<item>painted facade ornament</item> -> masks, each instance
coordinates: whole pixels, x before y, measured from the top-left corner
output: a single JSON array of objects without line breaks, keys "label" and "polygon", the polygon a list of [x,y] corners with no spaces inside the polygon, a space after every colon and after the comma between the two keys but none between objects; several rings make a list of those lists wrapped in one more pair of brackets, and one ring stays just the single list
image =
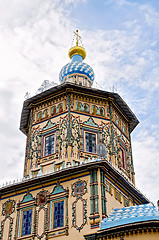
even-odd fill
[{"label": "painted facade ornament", "polygon": [[118,142],[118,138],[117,131],[112,125],[111,130],[111,134],[112,146],[112,150],[113,151],[110,153],[115,155],[116,164],[117,164],[118,154],[119,149]]},{"label": "painted facade ornament", "polygon": [[24,196],[22,201],[20,202],[23,203],[29,202],[34,200],[34,199],[31,193],[29,192],[27,192]]},{"label": "painted facade ornament", "polygon": [[61,186],[59,182],[57,182],[57,184],[54,188],[51,194],[49,195],[52,195],[62,193],[66,191],[63,187],[62,184]]},{"label": "painted facade ornament", "polygon": [[38,165],[38,160],[40,157],[41,152],[41,148],[40,144],[41,138],[39,133],[39,129],[38,128],[34,130],[33,131],[31,145],[31,165],[35,167]]},{"label": "painted facade ornament", "polygon": [[48,197],[48,191],[44,190],[45,191],[41,191],[37,194],[36,199],[37,206],[38,205],[45,205],[47,203]]},{"label": "painted facade ornament", "polygon": [[71,127],[72,134],[71,135],[71,156],[77,159],[78,157],[79,159],[80,145],[80,129],[79,122],[76,118],[72,120]]},{"label": "painted facade ornament", "polygon": [[85,125],[96,127],[99,127],[98,124],[97,125],[91,116],[87,121],[84,122]]},{"label": "painted facade ornament", "polygon": [[46,236],[47,227],[48,227],[47,221],[48,209],[43,206],[40,206],[39,210],[37,212],[37,217],[36,215],[37,220],[35,221],[37,221],[36,232],[36,236],[39,240],[43,239],[44,236]]},{"label": "painted facade ornament", "polygon": [[55,105],[51,108],[51,115],[54,116],[55,115],[63,112],[63,103],[59,103],[61,104]]},{"label": "painted facade ornament", "polygon": [[87,103],[83,103],[83,104],[80,102],[76,102],[76,110],[82,112],[89,113],[89,105]]},{"label": "painted facade ornament", "polygon": [[78,196],[76,200],[73,202],[72,207],[72,226],[78,230],[80,232],[83,228],[87,221],[87,201],[80,196]]},{"label": "painted facade ornament", "polygon": [[9,200],[5,202],[2,207],[2,215],[4,216],[8,216],[12,214],[15,210],[15,201],[13,200]]},{"label": "painted facade ornament", "polygon": [[65,159],[67,156],[68,139],[67,133],[68,127],[68,125],[66,119],[63,119],[61,122],[59,134],[59,158],[61,159]]},{"label": "painted facade ornament", "polygon": [[61,104],[58,104],[58,113],[62,113],[63,111],[63,103],[59,103]]},{"label": "painted facade ornament", "polygon": [[80,196],[84,195],[87,191],[87,182],[85,181],[80,180],[78,181],[74,183],[73,182],[72,189],[72,193],[71,193],[73,197],[78,197],[80,194]]},{"label": "painted facade ornament", "polygon": [[102,135],[101,133],[102,137],[102,141],[101,139],[102,142],[105,146],[108,157],[110,160],[111,152],[111,142],[110,129],[109,125],[105,124],[104,124],[102,128]]},{"label": "painted facade ornament", "polygon": [[4,217],[6,218],[1,222],[0,240],[1,239],[8,240],[12,240],[12,236],[13,224],[13,218],[9,216]]},{"label": "painted facade ornament", "polygon": [[41,121],[42,119],[42,111],[40,111],[39,113],[38,111],[37,117],[37,121]]},{"label": "painted facade ornament", "polygon": [[49,117],[49,110],[47,109],[46,108],[43,112],[43,118],[46,119]]},{"label": "painted facade ornament", "polygon": [[51,109],[51,114],[52,116],[56,115],[56,110],[57,112],[56,106],[53,106]]},{"label": "painted facade ornament", "polygon": [[76,200],[73,202],[72,207],[72,226],[78,230],[80,232],[83,228],[87,221],[87,203],[86,199],[83,199],[82,196],[86,194],[87,190],[87,182],[84,180],[78,180],[77,182],[73,183],[71,189],[72,187],[72,191],[71,193],[73,197],[76,197]]},{"label": "painted facade ornament", "polygon": [[43,127],[43,130],[47,130],[52,128],[56,126],[56,123],[52,123],[51,120],[48,120],[47,124]]},{"label": "painted facade ornament", "polygon": [[95,105],[93,105],[92,108],[92,114],[95,115],[103,116],[104,118],[105,114],[105,111],[103,107],[98,107]]}]

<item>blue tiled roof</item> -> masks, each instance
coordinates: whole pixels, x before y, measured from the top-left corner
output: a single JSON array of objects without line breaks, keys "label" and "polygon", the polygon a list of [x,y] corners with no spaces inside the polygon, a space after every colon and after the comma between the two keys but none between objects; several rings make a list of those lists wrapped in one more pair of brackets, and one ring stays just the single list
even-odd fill
[{"label": "blue tiled roof", "polygon": [[101,230],[102,230],[118,226],[129,224],[133,223],[142,222],[153,220],[159,220],[159,211],[150,203],[148,204],[138,205],[130,207],[118,208],[113,210],[108,217],[102,220],[101,225]]},{"label": "blue tiled roof", "polygon": [[76,73],[84,74],[85,75],[93,82],[94,78],[94,73],[92,68],[87,64],[80,61],[73,61],[69,63],[64,66],[61,70],[59,75],[59,79],[61,83],[62,83],[65,77],[71,74]]}]

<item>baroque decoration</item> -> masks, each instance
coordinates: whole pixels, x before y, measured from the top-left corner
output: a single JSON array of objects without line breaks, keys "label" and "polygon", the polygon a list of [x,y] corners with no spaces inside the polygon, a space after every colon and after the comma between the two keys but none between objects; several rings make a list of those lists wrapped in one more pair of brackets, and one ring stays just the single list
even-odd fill
[{"label": "baroque decoration", "polygon": [[52,128],[56,126],[56,123],[52,123],[51,120],[48,120],[47,124],[44,126],[42,130],[44,131]]},{"label": "baroque decoration", "polygon": [[92,108],[92,114],[95,115],[104,116],[105,114],[104,108],[103,107],[99,107],[99,108],[95,105],[93,105]]},{"label": "baroque decoration", "polygon": [[87,113],[89,113],[89,105],[87,103],[83,103],[83,104],[80,102],[76,102],[76,110],[79,111]]},{"label": "baroque decoration", "polygon": [[4,216],[8,216],[12,214],[15,210],[15,201],[13,200],[9,200],[5,202],[2,207],[2,215]]},{"label": "baroque decoration", "polygon": [[44,190],[42,191],[41,191],[38,193],[36,197],[36,201],[37,205],[45,205],[47,203],[48,197],[48,191]]},{"label": "baroque decoration", "polygon": [[[37,232],[36,237],[41,240],[46,234],[46,232],[48,228],[48,208],[43,206],[42,204],[37,211],[36,218],[37,218],[36,221],[37,222],[36,231]],[[40,225],[40,230],[42,231],[39,231],[39,227]],[[42,227],[42,222],[43,224],[43,230]]]},{"label": "baroque decoration", "polygon": [[38,163],[38,159],[40,158],[41,150],[41,145],[40,147],[41,141],[41,136],[39,132],[39,131],[38,127],[37,129],[34,129],[33,132],[32,137],[31,152],[31,166],[37,167]]},{"label": "baroque decoration", "polygon": [[[11,240],[12,238],[13,223],[13,218],[9,216],[4,217],[6,218],[1,222],[1,224],[0,239],[4,239],[4,233],[6,237],[7,234],[7,240]],[[5,229],[5,224],[8,220],[9,222],[9,228],[7,229]]]},{"label": "baroque decoration", "polygon": [[103,124],[102,129],[102,143],[105,145],[107,154],[108,154],[110,160],[111,152],[111,138],[110,129],[109,125],[105,124]]},{"label": "baroque decoration", "polygon": [[[37,235],[36,235],[38,239],[42,239],[46,234],[46,232],[48,228],[48,209],[47,204],[46,206],[49,196],[49,192],[45,190],[43,190],[39,192],[36,197],[36,202],[39,208],[37,211],[36,218],[37,216],[37,225],[36,229]],[[42,228],[42,224],[43,222],[43,226]],[[39,229],[40,224],[41,226]]]},{"label": "baroque decoration", "polygon": [[22,201],[21,202],[21,203],[25,203],[30,201],[34,201],[34,199],[31,193],[29,192],[27,192],[24,196]]},{"label": "baroque decoration", "polygon": [[80,144],[80,129],[79,122],[76,118],[72,120],[71,127],[71,156],[77,158],[79,158]]},{"label": "baroque decoration", "polygon": [[67,128],[68,130],[68,125],[66,119],[62,119],[60,127],[59,136],[59,159],[65,159],[67,156],[68,139]]},{"label": "baroque decoration", "polygon": [[[12,233],[13,223],[13,219],[10,215],[15,211],[15,201],[13,200],[9,200],[5,202],[2,207],[2,215],[6,217],[4,219],[1,223],[0,239],[4,239],[4,237],[6,237],[7,235],[8,240],[11,240],[12,238]],[[5,224],[7,224],[7,221],[9,221],[9,224],[8,229],[6,229]],[[4,235],[5,233],[5,236]]]},{"label": "baroque decoration", "polygon": [[98,124],[97,125],[91,116],[87,121],[84,122],[85,125],[96,127],[99,127]]},{"label": "baroque decoration", "polygon": [[[72,193],[71,193],[73,197],[76,197],[76,200],[73,202],[72,207],[72,226],[78,230],[80,232],[83,228],[87,221],[87,203],[86,199],[83,199],[82,196],[86,194],[87,190],[87,183],[86,181],[78,180],[78,181],[72,184]],[[79,212],[80,214],[82,216],[79,216]],[[78,215],[77,213],[78,211]]]},{"label": "baroque decoration", "polygon": [[[87,201],[80,196],[78,196],[76,200],[76,201],[73,202],[72,207],[72,226],[78,230],[80,232],[83,228],[87,221]],[[81,209],[79,209],[83,211],[81,211],[82,215],[81,218],[82,216],[81,222],[78,221],[78,219],[80,219],[78,215],[77,214],[77,206],[80,202]]]},{"label": "baroque decoration", "polygon": [[73,197],[78,197],[78,195],[82,196],[83,195],[87,192],[87,182],[85,181],[80,180],[72,184],[72,192],[71,193]]}]

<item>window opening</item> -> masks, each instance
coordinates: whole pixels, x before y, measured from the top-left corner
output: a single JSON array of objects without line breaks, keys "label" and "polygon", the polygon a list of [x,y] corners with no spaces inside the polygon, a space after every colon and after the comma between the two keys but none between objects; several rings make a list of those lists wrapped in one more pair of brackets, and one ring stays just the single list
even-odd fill
[{"label": "window opening", "polygon": [[55,202],[54,205],[54,222],[53,226],[54,228],[63,227],[64,223],[64,201],[59,201],[61,202]]},{"label": "window opening", "polygon": [[96,151],[96,135],[91,133],[86,132],[86,136],[85,134],[86,138],[86,151],[89,152],[95,153]]},{"label": "window opening", "polygon": [[32,209],[28,209],[30,210],[23,211],[23,215],[22,230],[22,236],[28,235],[31,234],[32,217]]},{"label": "window opening", "polygon": [[45,137],[45,156],[47,156],[54,153],[54,135],[50,135],[50,136]]}]

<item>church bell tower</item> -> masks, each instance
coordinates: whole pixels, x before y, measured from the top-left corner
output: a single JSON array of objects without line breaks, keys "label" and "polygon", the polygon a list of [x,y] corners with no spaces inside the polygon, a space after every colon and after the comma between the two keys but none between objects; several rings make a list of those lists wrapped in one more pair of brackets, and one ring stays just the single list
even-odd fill
[{"label": "church bell tower", "polygon": [[81,45],[78,30],[74,34],[77,43],[69,50],[69,56],[71,61],[62,68],[59,75],[60,84],[43,89],[40,93],[28,98],[24,102],[21,116],[20,129],[27,137],[24,170],[24,177],[21,181],[5,186],[0,189],[0,209],[1,213],[0,218],[1,225],[0,236],[1,240],[11,239],[18,240],[52,240],[56,239],[61,240],[83,240],[85,235],[92,234],[96,236],[97,231],[100,230],[102,220],[108,217],[112,209],[117,208],[129,207],[150,202],[140,191],[135,188],[135,177],[131,146],[131,133],[138,124],[138,120],[132,111],[120,96],[116,93],[93,88],[94,74],[93,70],[84,60],[86,56],[86,51]]}]

